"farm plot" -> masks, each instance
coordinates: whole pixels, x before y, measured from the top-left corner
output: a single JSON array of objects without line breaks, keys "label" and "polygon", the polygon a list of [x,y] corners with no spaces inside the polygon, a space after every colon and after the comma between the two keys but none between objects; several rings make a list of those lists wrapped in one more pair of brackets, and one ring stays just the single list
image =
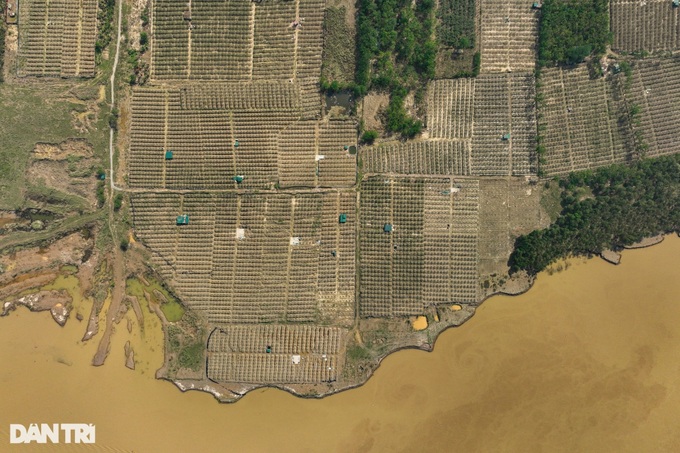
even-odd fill
[{"label": "farm plot", "polygon": [[360,316],[365,317],[388,317],[421,314],[427,305],[455,302],[472,303],[477,302],[477,279],[478,256],[477,250],[479,181],[475,180],[431,179],[420,178],[394,179],[377,176],[364,180],[361,190],[361,208],[360,247],[361,253]]},{"label": "farm plot", "polygon": [[649,147],[646,152],[647,157],[652,157],[680,152],[680,131],[678,127],[680,119],[680,88],[677,83],[680,78],[680,60],[676,59],[669,60],[643,60],[635,64],[633,82],[631,88],[632,98],[631,102],[640,108],[640,127],[643,133],[643,140]]},{"label": "farm plot", "polygon": [[480,180],[479,207],[479,223],[484,226],[479,231],[479,272],[481,278],[494,274],[503,275],[507,273],[507,263],[514,246],[514,241],[520,235],[549,225],[549,217],[542,210],[540,206],[541,189],[537,185],[528,183],[525,178],[515,177],[511,178],[485,178]]},{"label": "farm plot", "polygon": [[477,176],[511,176],[527,175],[535,172],[536,123],[535,106],[535,88],[533,74],[503,74],[491,75],[480,75],[475,82],[474,109],[474,123],[472,139],[471,174]]},{"label": "farm plot", "polygon": [[209,80],[242,81],[257,79],[275,79],[282,80],[312,77],[318,79],[320,74],[323,39],[322,27],[324,2],[320,0],[270,1],[257,3],[240,0],[217,2],[205,0],[194,0],[188,3],[175,0],[154,0],[153,17],[152,80]]},{"label": "farm plot", "polygon": [[341,373],[344,362],[342,352],[345,346],[348,331],[336,327],[272,325],[270,326],[231,326],[217,329],[211,334],[208,344],[208,354],[207,374],[209,379],[222,383],[287,384],[334,382]]},{"label": "farm plot", "polygon": [[535,67],[538,26],[538,12],[531,9],[531,2],[520,0],[481,0],[481,73],[514,72],[533,72]]},{"label": "farm plot", "polygon": [[546,163],[541,166],[547,175],[559,175],[624,161],[630,156],[626,144],[630,139],[630,129],[619,120],[627,115],[618,78],[612,79],[590,79],[587,67],[582,65],[574,69],[564,70],[556,68],[550,68],[543,71],[541,92],[545,102],[541,108],[542,120],[546,128],[542,134]]},{"label": "farm plot", "polygon": [[650,0],[642,1],[620,0],[612,0],[610,8],[611,14],[611,27],[614,37],[612,48],[629,52],[645,50],[651,52],[666,50],[676,50],[680,48],[680,8],[674,8],[671,1],[663,0]]},{"label": "farm plot", "polygon": [[475,86],[475,79],[469,78],[460,78],[462,79],[432,81],[428,86],[427,99],[427,128],[430,138],[449,139],[469,139],[472,135],[472,127]]},{"label": "farm plot", "polygon": [[19,43],[17,72],[19,76],[84,77],[93,77],[95,72],[95,47],[97,19],[97,0],[21,0],[20,6],[21,23],[19,27]]},{"label": "farm plot", "polygon": [[344,120],[333,120],[325,122],[303,121],[294,124],[279,134],[278,143],[279,183],[281,187],[349,187],[353,185],[356,179],[356,156],[349,153],[350,146],[356,146],[356,127],[353,122]]},{"label": "farm plot", "polygon": [[[153,251],[153,262],[187,305],[205,313],[211,324],[286,322],[321,322],[344,326],[352,322],[354,314],[354,251],[356,198],[354,192],[330,192],[292,195],[220,194],[192,193],[180,195],[146,193],[133,195],[131,202],[137,236]],[[189,215],[189,225],[176,225],[175,217],[181,214]],[[344,223],[339,222],[340,214],[345,214]]]},{"label": "farm plot", "polygon": [[398,142],[382,144],[362,150],[363,168],[366,173],[398,174],[407,175],[470,175],[470,140],[422,140],[404,143]]}]

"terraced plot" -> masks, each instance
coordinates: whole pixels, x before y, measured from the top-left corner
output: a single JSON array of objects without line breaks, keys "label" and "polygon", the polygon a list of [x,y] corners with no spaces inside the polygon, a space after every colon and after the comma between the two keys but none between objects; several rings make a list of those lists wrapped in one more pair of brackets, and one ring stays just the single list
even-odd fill
[{"label": "terraced plot", "polygon": [[290,384],[329,382],[334,382],[342,371],[343,359],[341,353],[345,346],[347,330],[334,327],[277,325],[259,326],[240,325],[216,329],[210,336],[208,347],[209,354],[207,368],[207,378],[219,383]]},{"label": "terraced plot", "polygon": [[470,175],[470,140],[424,140],[404,143],[397,142],[384,144],[362,151],[364,170],[370,174],[376,173],[410,175]]},{"label": "terraced plot", "polygon": [[22,76],[80,77],[93,77],[95,73],[95,47],[97,20],[97,0],[22,0],[19,6],[21,20],[19,42],[17,75]]},{"label": "terraced plot", "polygon": [[[172,284],[181,298],[189,307],[206,313],[209,322],[214,325],[242,323],[297,322],[331,323],[335,325],[350,325],[354,316],[354,271],[355,210],[356,200],[354,192],[329,191],[321,193],[256,195],[190,193],[186,194],[155,193],[135,194],[131,201],[136,233],[153,252],[153,262],[166,280]],[[189,215],[189,224],[177,226],[175,220],[180,213]],[[346,214],[346,222],[340,223],[339,214]]]},{"label": "terraced plot", "polygon": [[631,150],[628,144],[631,139],[631,132],[625,121],[627,110],[622,96],[621,75],[612,79],[590,79],[587,68],[583,65],[573,69],[565,70],[553,68],[543,70],[541,92],[544,97],[544,106],[541,110],[545,130],[542,134],[546,151],[546,163],[541,167],[549,175],[560,175],[575,171],[607,165],[629,159]]},{"label": "terraced plot", "polygon": [[611,27],[614,37],[612,48],[631,52],[645,50],[651,52],[665,50],[676,50],[680,48],[680,8],[674,7],[671,1],[663,0],[646,0],[642,1],[622,0],[611,0]]},{"label": "terraced plot", "polygon": [[531,9],[531,2],[519,0],[481,0],[481,73],[516,72],[533,72],[535,67],[538,26],[538,12]]},{"label": "terraced plot", "polygon": [[477,246],[479,198],[479,180],[428,179],[422,178],[399,179],[376,176],[363,181],[361,189],[361,206],[360,247],[361,255],[359,308],[361,317],[388,317],[421,314],[424,307],[434,304],[456,302],[473,302],[477,300],[478,280],[477,276],[478,258]]},{"label": "terraced plot", "polygon": [[680,79],[680,60],[675,59],[667,60],[643,60],[635,64],[633,82],[631,88],[632,97],[631,102],[639,106],[641,111],[640,118],[640,127],[643,133],[643,140],[649,147],[646,152],[647,156],[652,157],[680,152],[680,131],[678,127],[680,119],[680,87],[677,83]]}]

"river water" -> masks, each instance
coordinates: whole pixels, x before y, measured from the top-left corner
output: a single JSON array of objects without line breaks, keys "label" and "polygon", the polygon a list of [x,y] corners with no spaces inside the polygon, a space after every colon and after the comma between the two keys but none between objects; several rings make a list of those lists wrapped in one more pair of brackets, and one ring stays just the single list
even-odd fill
[{"label": "river water", "polygon": [[[148,315],[143,336],[128,333],[124,321],[118,326],[107,363],[98,369],[88,365],[97,343],[80,344],[84,326],[73,319],[60,329],[47,313],[33,314],[21,308],[0,322],[0,451],[67,451],[59,448],[7,444],[9,423],[95,423],[97,431],[97,446],[71,445],[68,451],[205,452],[457,452],[531,452],[617,452],[680,451],[680,238],[668,236],[662,244],[651,248],[624,252],[622,264],[614,267],[598,259],[573,259],[568,270],[550,276],[541,275],[533,289],[520,297],[495,297],[485,302],[470,321],[441,335],[432,354],[408,349],[389,356],[366,386],[320,400],[304,400],[274,389],[254,391],[235,404],[221,406],[209,395],[196,392],[183,394],[171,384],[153,379],[153,369],[161,364],[160,325]],[[124,368],[123,345],[130,336],[140,362],[135,372]]]}]

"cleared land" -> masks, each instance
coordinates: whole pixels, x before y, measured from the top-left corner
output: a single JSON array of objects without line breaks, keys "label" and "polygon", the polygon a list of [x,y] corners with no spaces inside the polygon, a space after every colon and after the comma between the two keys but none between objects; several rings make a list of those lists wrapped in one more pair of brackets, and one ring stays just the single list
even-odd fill
[{"label": "cleared land", "polygon": [[[376,176],[365,180],[361,185],[360,240],[361,265],[360,270],[360,316],[365,317],[388,317],[421,314],[427,305],[457,302],[475,303],[478,295],[478,280],[477,276],[478,258],[477,246],[479,199],[479,180],[427,179],[423,178],[401,179]],[[390,233],[385,231],[387,224],[391,229]]]},{"label": "cleared land", "polygon": [[642,1],[620,0],[612,0],[610,8],[611,14],[611,27],[614,37],[612,47],[617,50],[634,52],[643,50],[652,52],[666,50],[675,50],[680,48],[680,8],[674,7],[671,1],[663,0],[648,0]]},{"label": "cleared land", "polygon": [[535,69],[538,25],[538,11],[531,9],[531,2],[520,0],[481,0],[481,73],[514,72],[531,72]]},{"label": "cleared land", "polygon": [[623,95],[625,80],[623,74],[606,78],[591,79],[587,67],[582,65],[572,69],[562,69],[552,68],[543,70],[541,79],[542,85],[541,94],[545,97],[541,108],[542,118],[541,123],[546,129],[541,133],[546,151],[545,157],[546,162],[541,168],[549,175],[560,175],[628,160],[632,152],[631,145],[632,134],[627,119],[627,109]]},{"label": "cleared land", "polygon": [[22,76],[83,77],[93,77],[95,73],[95,47],[97,20],[97,0],[21,0],[20,5],[20,14],[18,64],[17,75]]},{"label": "cleared land", "polygon": [[680,152],[680,131],[678,127],[680,119],[680,87],[677,83],[680,79],[680,60],[674,58],[669,60],[646,60],[635,63],[631,90],[631,102],[640,108],[640,126],[634,126],[642,131],[642,139],[648,147],[645,155],[652,157]]}]

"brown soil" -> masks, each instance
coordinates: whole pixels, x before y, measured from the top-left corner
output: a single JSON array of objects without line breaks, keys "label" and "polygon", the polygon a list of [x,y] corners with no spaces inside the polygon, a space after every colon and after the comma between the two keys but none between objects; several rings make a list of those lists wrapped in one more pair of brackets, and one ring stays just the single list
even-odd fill
[{"label": "brown soil", "polygon": [[74,156],[88,158],[93,157],[93,147],[84,139],[69,139],[58,144],[42,143],[37,143],[33,151],[32,157],[37,160],[52,160],[59,161],[66,160],[70,156]]},{"label": "brown soil", "polygon": [[364,130],[374,130],[379,131],[382,135],[383,129],[381,118],[382,113],[389,103],[389,94],[370,93],[363,98],[362,105],[362,118],[364,122]]},{"label": "brown soil", "polygon": [[621,258],[621,254],[612,250],[604,250],[600,255],[604,260],[612,264],[616,265],[620,264]]},{"label": "brown soil", "polygon": [[629,249],[633,249],[649,247],[657,244],[663,241],[665,236],[661,235],[652,237],[643,239],[643,240],[631,245],[623,247]]}]

